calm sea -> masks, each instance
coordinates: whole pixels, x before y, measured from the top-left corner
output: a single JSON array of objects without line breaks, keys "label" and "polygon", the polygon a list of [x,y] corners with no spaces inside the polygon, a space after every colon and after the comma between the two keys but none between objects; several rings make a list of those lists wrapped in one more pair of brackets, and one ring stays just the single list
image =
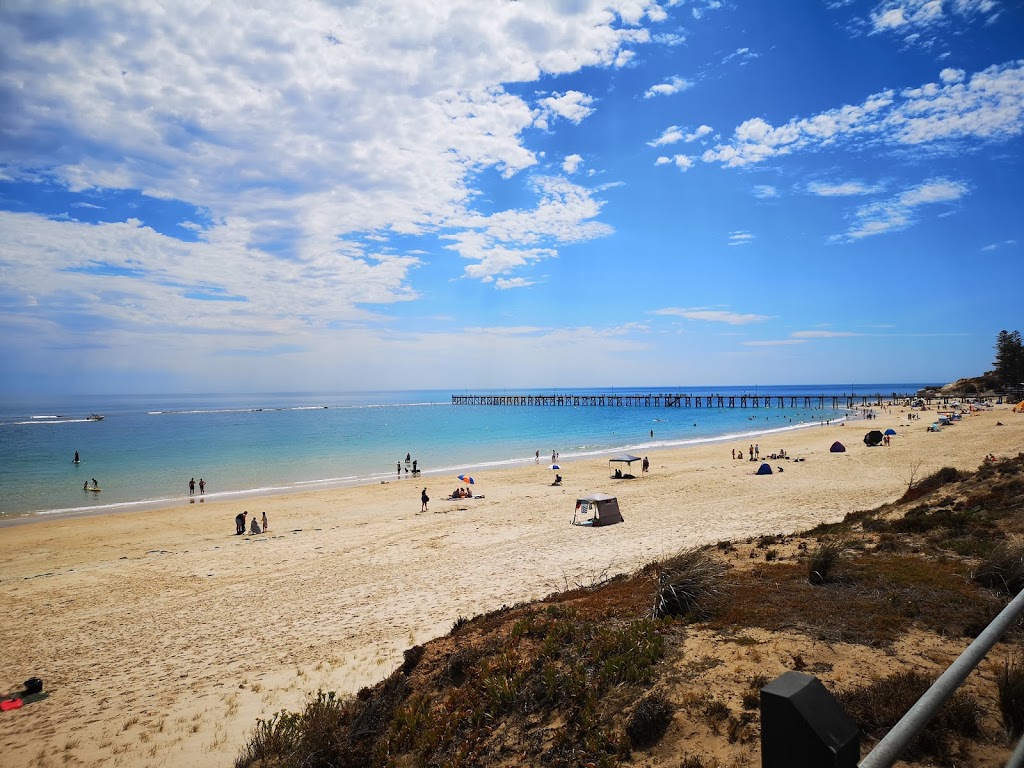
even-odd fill
[{"label": "calm sea", "polygon": [[[206,480],[206,499],[396,480],[396,467],[409,453],[427,478],[442,476],[441,487],[456,486],[458,474],[495,466],[533,463],[536,450],[546,466],[554,450],[565,460],[626,450],[635,452],[797,428],[846,415],[829,409],[792,409],[474,406],[451,405],[451,391],[406,391],[402,392],[11,398],[0,400],[0,519],[177,504],[187,499],[189,478]],[[915,392],[925,384],[872,384],[758,387],[756,394],[882,394]],[[673,387],[632,387],[596,390],[558,390],[558,394],[610,392],[624,394],[680,391]],[[691,395],[755,393],[749,386],[685,389]],[[97,479],[101,493],[83,491],[83,483]],[[504,392],[457,392],[453,394],[504,394]],[[103,421],[87,420],[92,413],[103,414]],[[534,394],[553,394],[550,390],[532,390]],[[77,450],[81,463],[72,462]]]}]

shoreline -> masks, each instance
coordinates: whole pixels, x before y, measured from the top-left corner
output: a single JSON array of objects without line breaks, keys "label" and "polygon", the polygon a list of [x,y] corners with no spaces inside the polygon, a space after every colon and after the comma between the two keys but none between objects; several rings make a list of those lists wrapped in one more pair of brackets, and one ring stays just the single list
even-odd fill
[{"label": "shoreline", "polygon": [[[899,406],[878,414],[869,428],[898,430],[891,447],[864,447],[862,421],[774,434],[766,453],[783,449],[803,462],[768,460],[785,472],[759,477],[745,455],[751,438],[649,452],[651,473],[631,480],[609,479],[608,462],[599,456],[565,463],[562,487],[554,487],[548,462],[475,472],[477,499],[443,500],[459,482],[454,475],[425,478],[423,483],[396,483],[288,493],[260,500],[220,500],[141,512],[48,519],[6,529],[0,539],[0,592],[9,636],[2,668],[7,687],[34,675],[43,679],[50,697],[6,714],[1,743],[15,768],[69,757],[89,765],[214,766],[230,764],[259,718],[298,708],[318,689],[348,695],[382,679],[401,663],[405,649],[448,633],[454,621],[636,569],[688,547],[805,529],[898,499],[914,476],[919,480],[945,466],[974,471],[988,454],[1013,455],[1024,451],[1024,419],[1005,406],[973,415],[939,433],[925,432],[930,419],[909,422]],[[625,523],[597,529],[570,526],[575,498],[595,490],[617,495]],[[242,510],[270,516],[266,534],[235,536],[233,518]],[[419,490],[429,487],[429,512],[420,512]],[[848,452],[831,455],[827,448],[840,439]],[[744,451],[743,460],[729,459],[735,449]]]},{"label": "shoreline", "polygon": [[[0,529],[51,520],[138,513],[163,510],[172,511],[191,504],[265,498],[308,492],[325,491],[414,480],[417,476],[407,473],[397,478],[393,474],[376,472],[369,475],[294,481],[291,485],[223,491],[212,493],[119,502],[113,504],[31,511],[0,516]],[[633,451],[657,452],[718,444],[735,440],[748,440],[770,435],[837,425],[864,420],[864,414],[858,411],[863,406],[856,406],[842,416],[828,420],[829,424],[807,421],[757,430],[730,432],[722,435],[651,442],[635,442],[618,447],[566,453],[557,460],[568,463]],[[538,462],[532,457],[470,463],[419,471],[419,479],[449,475],[460,470],[473,473],[534,465]],[[867,410],[886,406],[867,406]],[[294,410],[315,410],[309,407]]]}]

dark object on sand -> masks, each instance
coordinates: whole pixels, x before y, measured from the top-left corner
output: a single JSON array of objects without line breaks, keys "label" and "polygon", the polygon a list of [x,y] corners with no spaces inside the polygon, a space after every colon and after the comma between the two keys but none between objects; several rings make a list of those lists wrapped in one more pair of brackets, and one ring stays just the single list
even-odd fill
[{"label": "dark object on sand", "polygon": [[27,696],[36,694],[42,692],[43,688],[43,680],[37,677],[33,677],[26,680],[23,684],[24,687],[23,694]]},{"label": "dark object on sand", "polygon": [[872,430],[867,433],[864,438],[864,443],[871,448],[879,445],[884,441],[884,436],[882,432],[877,430]]}]

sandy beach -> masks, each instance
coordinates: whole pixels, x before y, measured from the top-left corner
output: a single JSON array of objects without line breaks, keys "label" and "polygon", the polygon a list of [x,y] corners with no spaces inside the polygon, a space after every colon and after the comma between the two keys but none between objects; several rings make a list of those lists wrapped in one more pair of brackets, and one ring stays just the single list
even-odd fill
[{"label": "sandy beach", "polygon": [[[445,500],[460,483],[455,477],[427,477],[370,486],[221,502],[187,502],[157,511],[50,520],[0,528],[0,586],[6,642],[0,693],[15,693],[27,677],[42,677],[48,697],[0,715],[0,737],[6,766],[222,766],[231,764],[257,718],[298,706],[317,689],[351,693],[388,675],[401,661],[403,649],[447,633],[453,621],[638,567],[684,547],[763,534],[797,531],[899,498],[909,483],[945,466],[974,470],[988,453],[1004,456],[1024,451],[1024,417],[1001,406],[972,415],[936,434],[925,431],[935,412],[908,423],[906,408],[877,409],[877,419],[773,435],[760,445],[761,456],[782,450],[805,461],[768,460],[784,472],[755,477],[758,463],[746,461],[747,440],[649,453],[651,473],[633,480],[610,480],[607,457],[564,464],[562,487],[553,487],[547,463],[478,473],[473,490],[485,498]],[[576,498],[594,490],[617,495],[626,524],[596,530],[569,526]],[[234,536],[234,516],[241,511],[269,515],[270,531],[259,535]],[[890,446],[865,447],[865,431],[897,429]],[[429,511],[420,512],[420,490],[427,486]],[[847,445],[847,453],[828,452],[836,439]],[[729,459],[734,448],[744,460]]]}]

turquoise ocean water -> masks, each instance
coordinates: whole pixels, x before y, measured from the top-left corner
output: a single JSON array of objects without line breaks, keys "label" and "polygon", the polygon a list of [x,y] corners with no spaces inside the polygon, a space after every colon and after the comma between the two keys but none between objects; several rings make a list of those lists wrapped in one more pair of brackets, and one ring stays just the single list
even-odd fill
[{"label": "turquoise ocean water", "polygon": [[[624,450],[641,453],[667,447],[798,428],[847,415],[830,409],[756,409],[600,407],[452,406],[451,394],[501,394],[505,392],[406,391],[402,392],[11,398],[0,400],[0,519],[173,505],[187,500],[189,478],[207,480],[206,499],[396,480],[396,466],[409,452],[417,461],[426,485],[434,477],[445,490],[458,484],[455,475],[496,466],[533,463],[536,450],[546,466],[554,449],[563,461]],[[871,384],[758,387],[756,394],[883,394],[915,392],[925,384]],[[694,395],[754,394],[753,387],[679,388],[671,387],[631,387],[595,390],[557,390],[558,394],[616,393],[621,395],[681,391]],[[97,478],[102,493],[83,492],[82,483]],[[102,421],[86,420],[93,412],[105,415]],[[81,463],[73,464],[74,451],[79,451]],[[549,388],[531,393],[553,394]]]}]

